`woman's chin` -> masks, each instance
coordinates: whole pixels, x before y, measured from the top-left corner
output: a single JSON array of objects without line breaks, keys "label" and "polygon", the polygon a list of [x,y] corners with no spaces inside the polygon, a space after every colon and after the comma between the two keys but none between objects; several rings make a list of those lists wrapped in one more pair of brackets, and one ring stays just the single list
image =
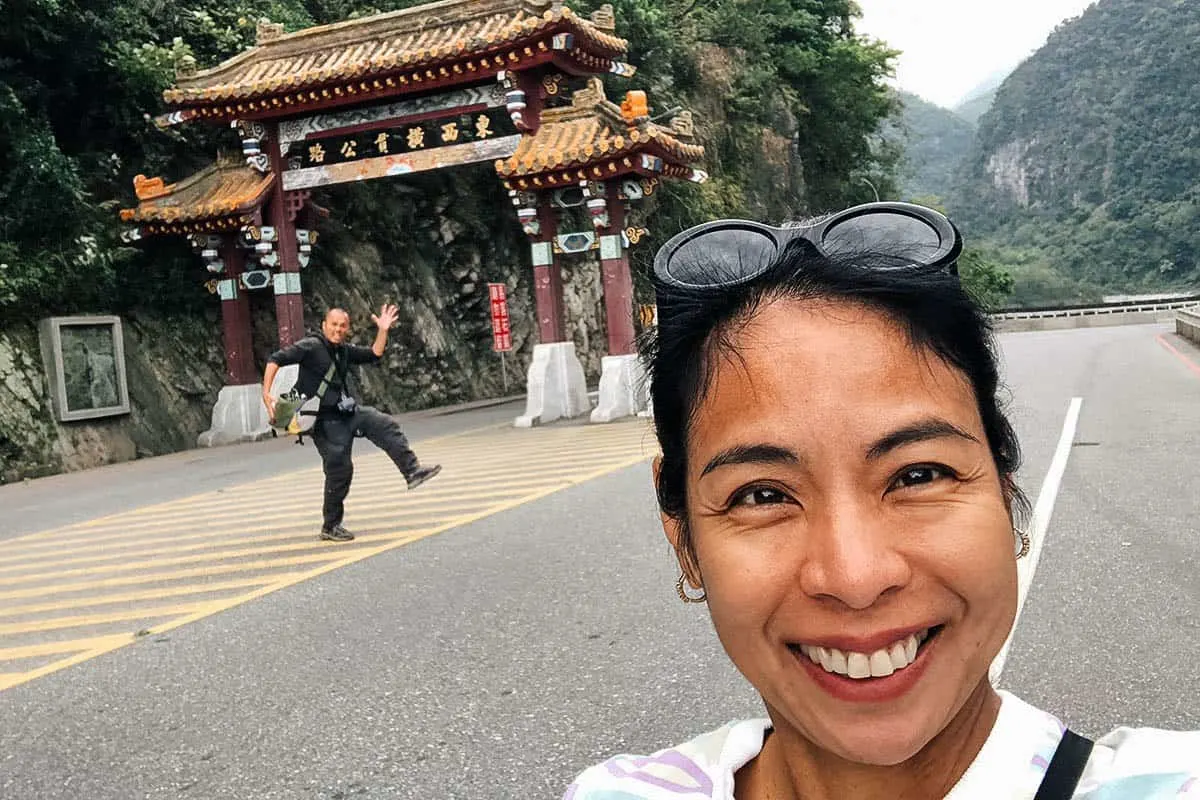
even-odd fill
[{"label": "woman's chin", "polygon": [[937,734],[936,725],[924,731],[925,726],[915,727],[911,721],[902,721],[895,724],[859,725],[852,728],[834,729],[828,731],[817,739],[818,746],[843,760],[857,764],[883,767],[892,766],[906,762],[922,751]]}]

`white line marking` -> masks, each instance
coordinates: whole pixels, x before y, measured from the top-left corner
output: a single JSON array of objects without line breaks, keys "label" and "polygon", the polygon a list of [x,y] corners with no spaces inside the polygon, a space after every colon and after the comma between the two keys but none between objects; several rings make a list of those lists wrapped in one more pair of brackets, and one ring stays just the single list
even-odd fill
[{"label": "white line marking", "polygon": [[1061,483],[1073,445],[1083,398],[1075,397],[1070,402],[1058,444],[1034,507],[1027,532],[1031,540],[1031,549],[1027,556],[1018,562],[1018,607],[1012,630],[1002,649],[992,664],[989,675],[993,685],[997,684],[1004,668],[1028,593],[1031,586],[1051,519]]}]

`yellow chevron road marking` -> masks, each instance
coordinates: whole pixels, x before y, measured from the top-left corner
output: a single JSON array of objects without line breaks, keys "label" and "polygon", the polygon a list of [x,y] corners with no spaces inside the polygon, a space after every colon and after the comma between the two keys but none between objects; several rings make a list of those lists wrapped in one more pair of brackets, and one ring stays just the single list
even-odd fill
[{"label": "yellow chevron road marking", "polygon": [[[301,521],[288,526],[250,526],[214,531],[211,527],[198,533],[145,539],[139,538],[108,540],[97,546],[63,550],[64,554],[103,552],[103,555],[74,555],[69,558],[43,560],[47,554],[39,554],[41,558],[26,559],[20,563],[0,567],[0,577],[13,573],[27,572],[31,570],[127,559],[131,556],[143,557],[210,550],[225,543],[241,545],[302,539],[312,543],[314,534],[311,515]],[[356,514],[357,528],[367,521],[384,520],[395,522],[401,519],[414,529],[446,521],[447,513],[419,513],[414,518],[404,512]],[[482,510],[493,503],[478,503],[467,506],[471,511]],[[193,544],[174,544],[164,547],[145,547],[150,544],[189,542]],[[265,530],[277,531],[272,534],[245,536],[244,533],[258,533]],[[135,553],[120,552],[135,547]]]},{"label": "yellow chevron road marking", "polygon": [[87,598],[74,598],[64,601],[18,605],[0,607],[0,617],[57,611],[120,603],[131,603],[149,600],[162,599],[198,594],[216,593],[231,590],[258,587],[280,580],[289,580],[304,573],[285,573],[276,576],[192,584],[167,588],[162,587],[144,591],[92,596]]},{"label": "yellow chevron road marking", "polygon": [[212,603],[193,603],[170,606],[142,608],[108,613],[57,617],[31,622],[0,624],[0,636],[105,624],[115,622],[177,616],[185,614],[190,614],[213,605]]},{"label": "yellow chevron road marking", "polygon": [[604,426],[569,424],[518,432],[505,424],[413,443],[423,463],[442,463],[443,474],[415,494],[408,494],[394,465],[383,454],[364,447],[358,451],[353,489],[347,505],[347,524],[358,534],[353,542],[337,544],[317,540],[323,478],[315,452],[310,454],[314,466],[8,540],[0,558],[0,691],[82,663],[103,654],[400,547],[479,520],[644,461],[657,451],[650,426],[633,421]]},{"label": "yellow chevron road marking", "polygon": [[[328,553],[331,544],[311,538],[307,541],[297,543],[214,551],[203,553],[138,561],[128,561],[118,564],[71,569],[17,576],[0,580],[0,587],[22,584],[49,578],[60,579],[123,572],[135,572],[152,568],[218,561],[279,553],[298,552],[319,549]],[[403,529],[395,534],[356,537],[356,543],[370,543],[394,538],[398,535],[421,533],[418,529]]]}]

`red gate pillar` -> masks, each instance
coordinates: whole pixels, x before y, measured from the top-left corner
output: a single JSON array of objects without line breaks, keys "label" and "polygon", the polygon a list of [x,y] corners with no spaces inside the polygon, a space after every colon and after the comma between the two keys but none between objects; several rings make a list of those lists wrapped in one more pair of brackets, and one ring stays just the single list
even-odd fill
[{"label": "red gate pillar", "polygon": [[[222,263],[222,278],[216,283],[221,302],[223,341],[225,353],[225,384],[220,390],[212,412],[210,428],[198,435],[199,446],[208,447],[238,442],[255,441],[270,436],[271,430],[263,402],[260,377],[254,365],[249,299],[240,282],[247,259],[240,242],[241,232],[221,234],[219,243],[208,240],[216,247]],[[211,260],[216,255],[205,253],[206,259]]]},{"label": "red gate pillar", "polygon": [[529,427],[550,422],[561,417],[571,418],[586,412],[591,406],[583,367],[567,334],[562,277],[555,251],[556,217],[549,192],[539,192],[531,204],[537,207],[520,207],[517,212],[524,231],[530,239],[535,283],[536,308],[540,342],[534,347],[526,382],[526,411],[514,421],[515,427]]},{"label": "red gate pillar", "polygon": [[533,241],[531,247],[534,276],[536,305],[540,343],[547,344],[567,340],[561,268],[557,261],[553,246],[556,233],[556,216],[548,194],[538,193],[536,218],[540,226],[536,235],[530,237]]},{"label": "red gate pillar", "polygon": [[631,354],[635,352],[635,332],[633,318],[633,286],[627,251],[622,234],[625,220],[624,200],[619,181],[609,181],[606,188],[606,209],[609,223],[600,230],[601,236],[600,246],[602,278],[608,337],[608,352],[611,356]]},{"label": "red gate pillar", "polygon": [[252,338],[249,299],[241,285],[240,277],[244,270],[245,254],[238,241],[237,234],[226,234],[222,236],[221,253],[226,276],[218,285],[221,301],[222,325],[226,364],[225,386],[237,386],[259,383],[259,376],[253,360]]},{"label": "red gate pillar", "polygon": [[303,300],[294,211],[289,194],[283,189],[283,176],[286,164],[279,148],[278,123],[266,125],[265,147],[269,157],[270,168],[276,179],[269,199],[269,219],[276,232],[275,249],[278,261],[274,273],[274,287],[277,321],[280,347],[288,346],[304,336]]}]

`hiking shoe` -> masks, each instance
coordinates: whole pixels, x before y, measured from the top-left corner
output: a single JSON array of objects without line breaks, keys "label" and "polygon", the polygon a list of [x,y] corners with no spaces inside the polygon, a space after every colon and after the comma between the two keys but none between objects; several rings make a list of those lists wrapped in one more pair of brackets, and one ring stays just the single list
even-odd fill
[{"label": "hiking shoe", "polygon": [[320,539],[338,542],[346,542],[351,541],[356,537],[342,525],[338,524],[331,529],[323,528],[320,534]]},{"label": "hiking shoe", "polygon": [[429,467],[420,468],[407,477],[407,485],[409,490],[415,489],[432,478],[439,474],[442,468],[440,464]]}]

